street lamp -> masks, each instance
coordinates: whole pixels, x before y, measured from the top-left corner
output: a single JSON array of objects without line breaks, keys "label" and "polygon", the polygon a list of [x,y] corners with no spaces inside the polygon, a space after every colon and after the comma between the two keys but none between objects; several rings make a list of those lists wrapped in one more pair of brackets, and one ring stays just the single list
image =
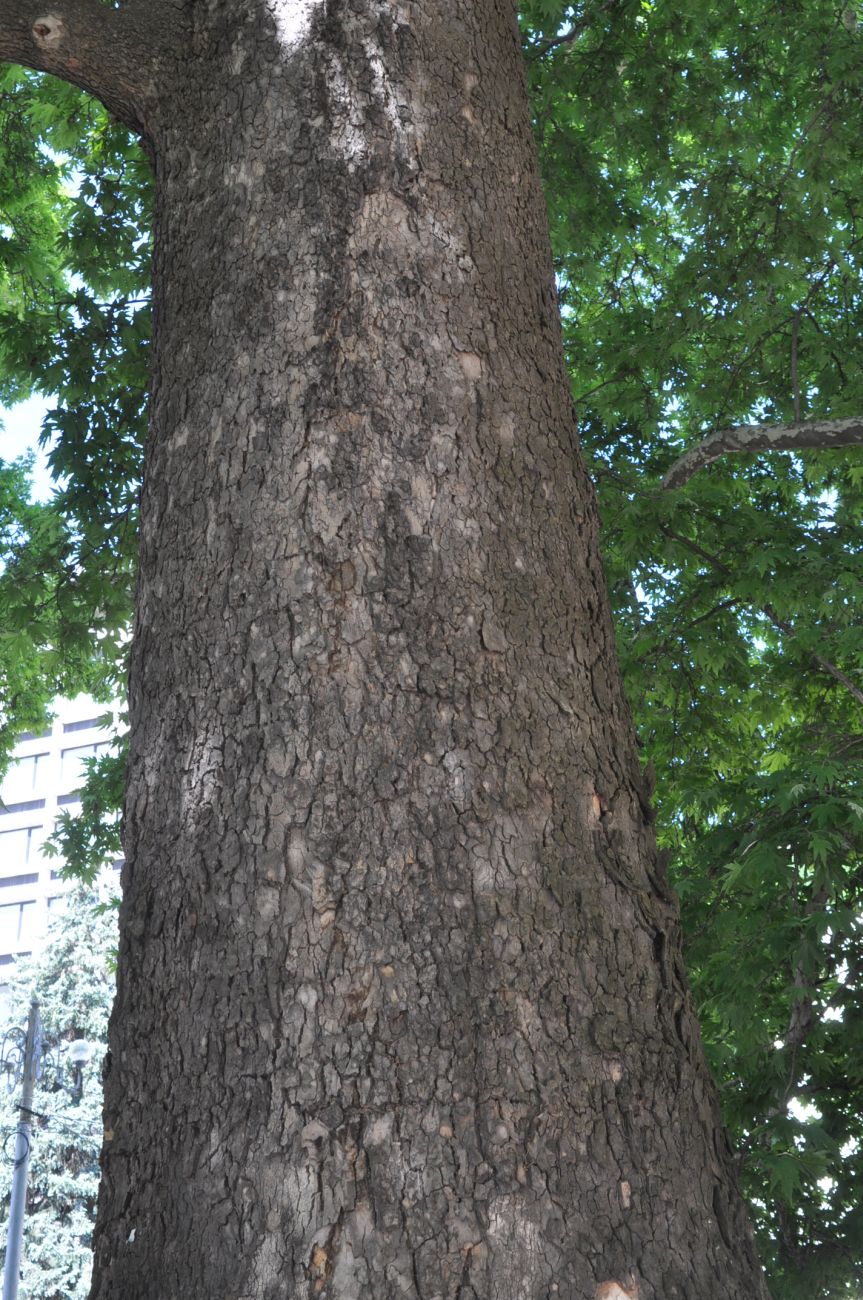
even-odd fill
[{"label": "street lamp", "polygon": [[23,1084],[16,1138],[2,1294],[2,1300],[17,1300],[31,1142],[30,1137],[34,1086],[43,1073],[52,1073],[58,1086],[69,1091],[74,1102],[80,1100],[83,1087],[83,1069],[90,1057],[90,1047],[86,1040],[76,1039],[67,1047],[72,1077],[71,1088],[63,1083],[64,1066],[57,1047],[45,1040],[37,1000],[31,1003],[26,1031],[16,1028],[7,1032],[0,1048],[0,1072],[7,1072],[7,1089],[10,1093],[18,1083]]},{"label": "street lamp", "polygon": [[92,1053],[91,1046],[87,1040],[79,1038],[68,1043],[67,1053],[71,1066],[73,1078],[73,1086],[69,1091],[74,1102],[79,1101],[83,1090],[83,1069],[89,1061]]}]

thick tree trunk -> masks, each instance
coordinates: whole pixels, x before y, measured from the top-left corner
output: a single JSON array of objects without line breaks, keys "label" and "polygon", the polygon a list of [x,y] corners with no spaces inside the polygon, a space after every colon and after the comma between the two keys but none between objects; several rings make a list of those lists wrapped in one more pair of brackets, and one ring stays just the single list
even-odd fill
[{"label": "thick tree trunk", "polygon": [[166,77],[148,123],[157,172],[156,343],[131,702],[132,734],[120,975],[107,1080],[107,1131],[93,1296],[99,1300],[382,1300],[403,1295],[423,1300],[752,1300],[765,1295],[681,971],[675,908],[660,875],[616,660],[598,552],[593,495],[578,456],[511,0],[213,0],[193,5],[178,75]]}]

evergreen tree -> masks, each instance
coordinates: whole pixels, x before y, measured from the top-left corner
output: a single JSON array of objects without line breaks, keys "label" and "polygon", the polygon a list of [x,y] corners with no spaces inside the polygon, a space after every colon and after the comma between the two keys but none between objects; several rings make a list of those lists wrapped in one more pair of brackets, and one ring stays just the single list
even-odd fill
[{"label": "evergreen tree", "polygon": [[[35,1091],[30,1167],[20,1295],[28,1300],[82,1300],[88,1293],[92,1263],[91,1236],[99,1178],[98,1161],[102,1135],[101,1115],[102,1095],[100,1076],[110,1007],[114,991],[113,958],[116,946],[116,917],[113,909],[98,908],[93,891],[79,887],[67,896],[66,906],[51,923],[47,942],[40,952],[19,962],[13,973],[0,1033],[26,1025],[31,998],[37,998],[46,1038],[57,1045],[55,1054],[69,1082],[65,1050],[72,1038],[83,1037],[91,1044],[91,1057],[83,1071],[83,1093],[76,1103],[58,1086],[55,1073],[44,1072]],[[0,1202],[4,1226],[8,1213],[20,1085],[10,1093],[5,1087],[0,1094],[0,1129],[5,1139],[0,1167]]]}]

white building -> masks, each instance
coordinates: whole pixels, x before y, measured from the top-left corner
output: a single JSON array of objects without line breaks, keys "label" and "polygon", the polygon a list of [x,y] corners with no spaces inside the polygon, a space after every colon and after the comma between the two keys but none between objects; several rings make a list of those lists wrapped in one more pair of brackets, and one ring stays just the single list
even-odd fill
[{"label": "white building", "polygon": [[3,979],[3,967],[40,945],[52,909],[62,906],[62,897],[70,886],[60,876],[62,859],[44,857],[41,850],[59,814],[66,810],[73,814],[80,808],[78,792],[84,773],[82,761],[106,751],[117,728],[115,713],[81,695],[75,701],[55,701],[56,716],[51,728],[40,734],[23,734],[15,750],[15,758],[0,788],[0,983]]}]

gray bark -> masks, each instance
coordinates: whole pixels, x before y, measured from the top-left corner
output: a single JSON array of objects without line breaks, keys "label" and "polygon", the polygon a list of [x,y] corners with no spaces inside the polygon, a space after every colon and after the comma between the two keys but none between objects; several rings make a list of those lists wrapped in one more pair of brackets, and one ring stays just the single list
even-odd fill
[{"label": "gray bark", "polygon": [[769,424],[736,426],[714,432],[679,458],[672,466],[663,480],[662,487],[667,490],[682,486],[697,472],[721,457],[735,453],[749,454],[760,451],[797,450],[822,450],[863,444],[863,420],[859,416],[840,420],[825,419],[804,421],[791,424]]},{"label": "gray bark", "polygon": [[182,56],[187,42],[181,3],[170,0],[125,0],[119,8],[94,0],[0,0],[0,61],[16,62],[56,75],[99,97],[119,120],[146,138],[154,128],[159,96],[158,89],[171,65]]},{"label": "gray bark", "polygon": [[131,740],[118,997],[113,1022],[93,1300],[396,1300],[752,1300],[765,1294],[681,968],[676,907],[659,868],[613,641],[598,551],[594,497],[578,455],[511,0],[236,0],[193,5],[184,56],[162,80],[150,139],[157,172],[156,340],[131,691]]}]

